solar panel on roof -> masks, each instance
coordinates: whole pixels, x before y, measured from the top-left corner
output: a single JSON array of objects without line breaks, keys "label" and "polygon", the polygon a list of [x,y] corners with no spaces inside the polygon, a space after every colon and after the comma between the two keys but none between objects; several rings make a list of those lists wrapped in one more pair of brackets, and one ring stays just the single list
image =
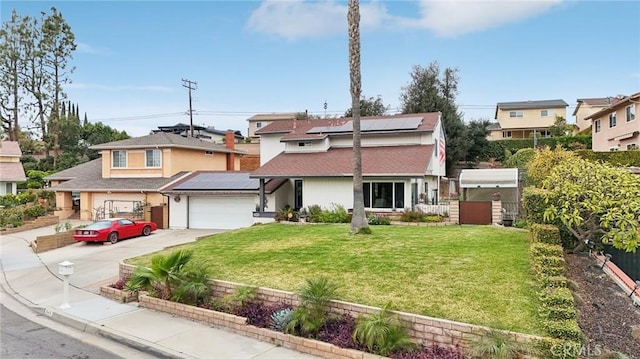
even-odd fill
[{"label": "solar panel on roof", "polygon": [[256,179],[250,179],[248,173],[199,173],[198,175],[178,185],[173,189],[178,190],[255,190],[259,188],[259,181]]},{"label": "solar panel on roof", "polygon": [[[369,119],[361,121],[361,132],[387,131],[398,130],[416,130],[422,121],[422,117],[404,117],[406,118],[386,119]],[[320,133],[329,133],[352,132],[353,130],[352,121],[350,121],[338,126],[327,126],[315,127],[306,132],[309,134]]]}]

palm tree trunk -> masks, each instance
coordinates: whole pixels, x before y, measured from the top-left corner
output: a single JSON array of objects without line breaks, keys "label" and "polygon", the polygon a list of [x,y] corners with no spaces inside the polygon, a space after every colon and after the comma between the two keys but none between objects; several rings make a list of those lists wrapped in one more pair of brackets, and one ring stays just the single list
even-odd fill
[{"label": "palm tree trunk", "polygon": [[353,142],[353,193],[354,197],[352,218],[351,223],[351,232],[358,233],[363,228],[368,226],[365,214],[364,206],[363,185],[361,145],[360,107],[361,87],[360,50],[360,39],[359,24],[360,20],[359,9],[359,0],[349,0],[347,18],[348,22],[349,40],[350,87],[352,102]]}]

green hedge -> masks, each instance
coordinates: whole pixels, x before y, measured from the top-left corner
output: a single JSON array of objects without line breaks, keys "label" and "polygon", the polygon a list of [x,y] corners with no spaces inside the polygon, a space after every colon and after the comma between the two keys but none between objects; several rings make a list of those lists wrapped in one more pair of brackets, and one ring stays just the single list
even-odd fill
[{"label": "green hedge", "polygon": [[530,248],[531,252],[534,257],[541,256],[554,256],[561,257],[564,255],[563,248],[557,245],[538,242],[532,243]]},{"label": "green hedge", "polygon": [[563,340],[567,340],[575,342],[584,342],[584,337],[578,324],[575,319],[569,319],[567,320],[549,320],[545,323],[547,327],[548,332],[555,338]]},{"label": "green hedge", "polygon": [[529,186],[524,188],[522,196],[522,206],[526,213],[526,218],[529,223],[545,223],[543,216],[547,205],[545,202],[545,198],[547,197],[549,192],[543,189],[531,186]]},{"label": "green hedge", "polygon": [[567,288],[546,288],[541,297],[541,301],[543,305],[548,307],[557,306],[574,306],[574,299],[571,291]]},{"label": "green hedge", "polygon": [[561,275],[557,275],[559,276],[541,276],[539,279],[540,283],[543,288],[565,288],[569,285],[568,284],[567,278]]},{"label": "green hedge", "polygon": [[[505,151],[507,150],[514,155],[519,150],[525,148],[533,148],[533,138],[527,139],[519,139],[505,140],[489,141],[486,152],[484,160],[491,158],[493,158],[501,162],[505,160]],[[578,143],[588,149],[591,149],[591,136],[579,135],[574,136],[569,136],[549,138],[538,138],[537,142],[538,146],[549,146],[550,148],[554,148],[559,145],[566,149],[571,150],[577,142]]]},{"label": "green hedge", "polygon": [[615,151],[599,152],[595,152],[591,150],[579,150],[575,153],[582,158],[587,160],[605,162],[615,166],[640,166],[640,151]]},{"label": "green hedge", "polygon": [[539,358],[568,359],[578,359],[581,352],[582,343],[573,341],[564,340],[549,338],[544,338],[544,339],[536,341],[536,347],[540,353]]},{"label": "green hedge", "polygon": [[577,319],[577,311],[574,307],[564,306],[552,306],[550,307],[542,308],[542,312],[545,317],[549,320],[555,320],[559,321],[571,319]]},{"label": "green hedge", "polygon": [[531,235],[534,242],[538,242],[550,244],[561,244],[561,240],[559,230],[557,226],[545,224],[535,224],[531,224],[530,229]]}]

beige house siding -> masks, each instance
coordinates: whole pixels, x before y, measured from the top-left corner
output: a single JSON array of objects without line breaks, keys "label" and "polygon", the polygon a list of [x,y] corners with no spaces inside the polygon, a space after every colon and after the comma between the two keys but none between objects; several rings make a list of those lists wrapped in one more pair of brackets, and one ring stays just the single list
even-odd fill
[{"label": "beige house siding", "polygon": [[627,121],[626,114],[626,109],[629,105],[618,108],[612,113],[616,113],[616,127],[610,127],[609,114],[605,114],[592,119],[595,127],[595,121],[600,120],[600,130],[598,133],[594,127],[592,130],[592,147],[594,151],[627,150],[628,145],[635,146],[640,148],[640,123],[638,116],[640,112],[640,104],[634,103],[630,105],[635,109],[635,119],[631,121]]},{"label": "beige house siding", "polygon": [[591,120],[584,119],[587,117],[603,109],[605,106],[591,106],[585,103],[581,103],[578,108],[576,112],[575,119],[576,125],[578,126],[579,132],[587,128],[591,127]]},{"label": "beige house siding", "polygon": [[[172,148],[166,158],[168,158],[170,162],[165,164],[164,171],[164,177],[169,177],[181,171],[206,170],[226,170],[227,166],[227,154],[225,153],[216,152],[211,154],[206,154],[204,150],[193,150],[177,148]],[[239,168],[239,159],[236,168]]]},{"label": "beige house siding", "polygon": [[[512,110],[505,110],[499,109],[498,112],[497,119],[502,129],[521,129],[548,128],[554,124],[556,115],[564,117],[566,120],[566,107],[560,108],[536,109]],[[513,118],[509,116],[511,112],[522,112],[522,117]],[[546,117],[541,115],[542,110],[547,110],[550,114]]]}]

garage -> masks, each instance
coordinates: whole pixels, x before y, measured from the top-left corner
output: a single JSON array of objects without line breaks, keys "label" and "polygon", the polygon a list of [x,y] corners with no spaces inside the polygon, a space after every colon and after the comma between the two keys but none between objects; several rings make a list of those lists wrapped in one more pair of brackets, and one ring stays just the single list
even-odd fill
[{"label": "garage", "polygon": [[207,229],[232,229],[251,226],[253,223],[253,213],[257,196],[189,196],[188,201],[188,228]]}]

